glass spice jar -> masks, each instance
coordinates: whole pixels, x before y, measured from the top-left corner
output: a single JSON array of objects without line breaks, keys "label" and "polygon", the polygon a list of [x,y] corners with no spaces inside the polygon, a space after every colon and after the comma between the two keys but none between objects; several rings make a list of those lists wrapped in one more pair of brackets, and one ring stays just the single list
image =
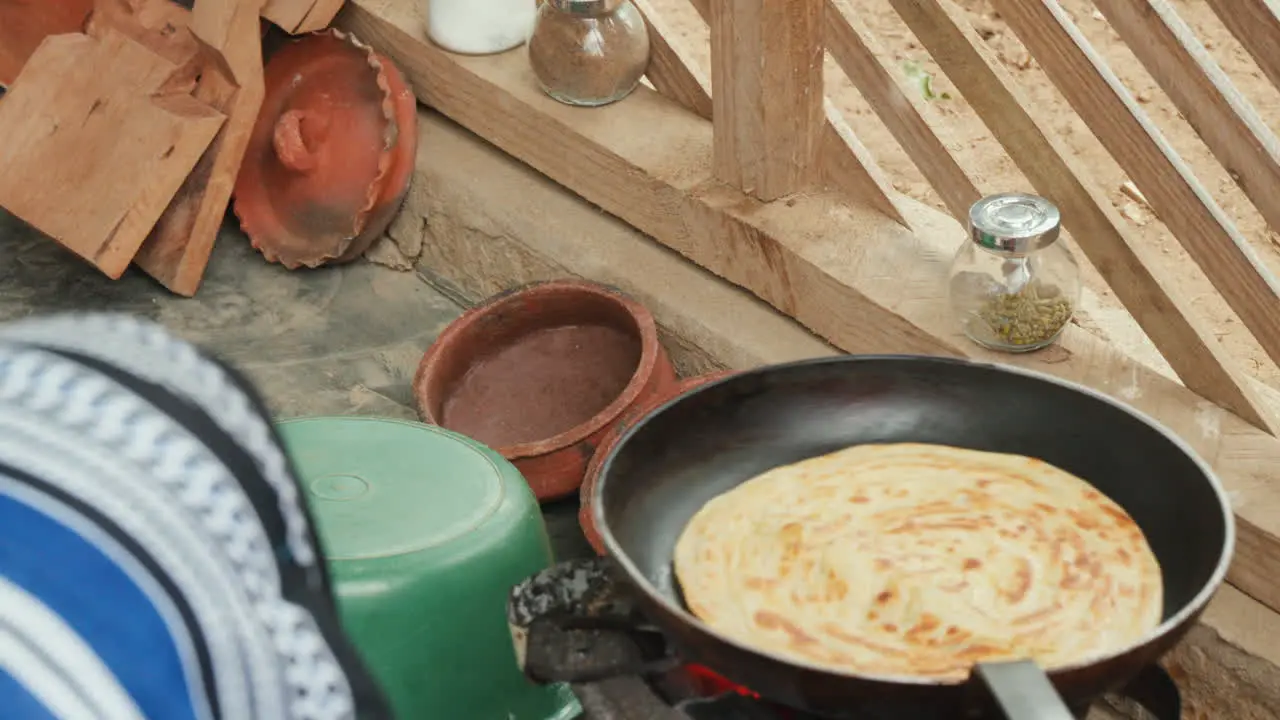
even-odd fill
[{"label": "glass spice jar", "polygon": [[1061,212],[1045,198],[1027,194],[1012,193],[988,196],[971,206],[969,217],[969,238],[954,256],[949,275],[949,297],[952,309],[965,334],[979,345],[1006,352],[1027,352],[1043,348],[1054,342],[1069,322],[1081,296],[1080,268],[1069,250],[1059,241]]},{"label": "glass spice jar", "polygon": [[420,0],[424,7],[428,37],[439,46],[453,53],[480,55],[501,53],[521,45],[527,40],[536,16],[537,0]]},{"label": "glass spice jar", "polygon": [[543,0],[528,41],[528,53],[533,72],[544,92],[562,103],[581,106],[600,106],[621,100],[633,91],[647,70],[650,48],[648,32],[643,16],[630,0]]}]

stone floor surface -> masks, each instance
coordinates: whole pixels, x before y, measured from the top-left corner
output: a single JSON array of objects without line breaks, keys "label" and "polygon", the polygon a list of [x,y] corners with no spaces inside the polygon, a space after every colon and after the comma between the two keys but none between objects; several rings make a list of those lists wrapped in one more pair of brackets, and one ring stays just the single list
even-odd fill
[{"label": "stone floor surface", "polygon": [[[112,280],[0,209],[0,322],[61,311],[95,310],[126,312],[153,319],[242,369],[253,379],[278,418],[325,415],[359,415],[416,419],[410,384],[420,359],[437,334],[463,310],[414,272],[400,272],[362,261],[340,267],[293,271],[266,262],[241,233],[229,227],[223,229],[201,288],[194,298],[177,297],[133,267],[119,280]],[[589,551],[576,524],[577,497],[543,508],[558,556],[577,556]]]},{"label": "stone floor surface", "polygon": [[397,272],[362,261],[339,268],[293,271],[266,262],[237,230],[223,229],[201,289],[193,299],[174,295],[133,267],[116,282],[0,210],[0,322],[36,314],[87,309],[128,312],[153,319],[245,370],[258,384],[279,417],[327,414],[370,414],[408,418],[415,417],[409,385],[422,353],[441,329],[462,311],[414,273]]}]

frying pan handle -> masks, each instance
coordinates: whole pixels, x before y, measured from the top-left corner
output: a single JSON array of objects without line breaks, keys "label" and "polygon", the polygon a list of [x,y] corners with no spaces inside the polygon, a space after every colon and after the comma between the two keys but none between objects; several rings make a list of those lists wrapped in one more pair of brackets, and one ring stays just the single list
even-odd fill
[{"label": "frying pan handle", "polygon": [[1031,660],[978,664],[977,675],[990,691],[999,709],[1007,720],[1075,720],[1074,716],[1058,694],[1044,672]]}]

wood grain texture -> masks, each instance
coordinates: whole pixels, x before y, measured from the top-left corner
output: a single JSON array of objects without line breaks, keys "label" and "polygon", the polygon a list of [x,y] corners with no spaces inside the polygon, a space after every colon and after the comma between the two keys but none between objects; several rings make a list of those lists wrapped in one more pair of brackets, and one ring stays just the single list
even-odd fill
[{"label": "wood grain texture", "polygon": [[1062,209],[1064,226],[1108,283],[1112,290],[1188,387],[1235,412],[1261,428],[1270,430],[1277,427],[1268,413],[1264,412],[1233,362],[1179,294],[1172,279],[1163,277],[1135,241],[1122,231],[1123,223],[1105,196],[1086,182],[1084,170],[1054,138],[1052,132],[1029,111],[1031,106],[993,59],[987,56],[980,39],[949,0],[890,0],[892,5],[968,101],[1039,193],[1054,201]]},{"label": "wood grain texture", "polygon": [[131,262],[148,233],[223,124],[224,115],[189,95],[195,67],[177,66],[108,26],[97,37],[75,34],[46,38],[0,105],[0,205],[99,268],[106,275],[117,279]]},{"label": "wood grain texture", "polygon": [[898,205],[891,181],[879,166],[870,150],[858,138],[830,98],[824,98],[822,107],[825,120],[820,139],[820,165],[821,177],[828,188],[834,189],[855,202],[864,202],[904,226],[909,226]]},{"label": "wood grain texture", "polygon": [[262,16],[290,34],[301,34],[315,31],[328,27],[343,5],[344,0],[267,0],[264,8],[260,0],[253,0],[262,10]]},{"label": "wood grain texture", "polygon": [[1230,31],[1252,57],[1274,86],[1280,89],[1280,3],[1275,0],[1205,0],[1220,20]]},{"label": "wood grain texture", "polygon": [[881,60],[890,56],[876,41],[874,35],[848,4],[848,0],[827,0],[825,42],[829,52],[937,193],[954,216],[962,222],[967,217],[970,206],[980,198],[980,192],[932,128],[928,118],[932,113],[923,102],[904,91],[900,79]]},{"label": "wood grain texture", "polygon": [[91,36],[99,36],[106,25],[143,45],[176,65],[199,64],[196,57],[202,50],[201,44],[190,31],[191,11],[170,0],[97,0],[84,32]]},{"label": "wood grain texture", "polygon": [[[868,148],[857,139],[833,103],[823,100],[823,113],[827,120],[826,126],[821,133],[818,159],[821,176],[827,187],[836,189],[852,200],[866,203],[905,227],[907,222],[896,200],[897,195]],[[710,25],[713,0],[689,0],[692,6],[706,22]]]},{"label": "wood grain texture", "polygon": [[[1274,230],[1280,231],[1280,142],[1252,105],[1237,89],[1167,0],[1096,0],[1095,4],[1117,32],[1155,79]],[[1280,32],[1272,40],[1280,44]]]},{"label": "wood grain texture", "polygon": [[711,70],[713,89],[714,171],[721,180],[767,202],[810,188],[819,178],[817,159],[823,123],[823,0],[722,0],[711,5]]},{"label": "wood grain texture", "polygon": [[667,38],[674,38],[675,34],[654,8],[651,0],[632,0],[644,16],[649,32],[651,55],[646,76],[658,93],[674,101],[705,119],[712,118],[713,106],[710,91],[710,82],[696,62],[679,48],[678,44]]},{"label": "wood grain texture", "polygon": [[208,64],[195,91],[196,98],[225,113],[228,120],[172,200],[134,259],[138,266],[174,293],[191,297],[198,290],[229,203],[236,178],[263,99],[263,65],[259,25],[262,0],[198,0],[192,13],[191,28],[204,47]]},{"label": "wood grain texture", "polygon": [[1247,241],[1195,177],[1121,83],[1085,39],[1056,0],[1025,2],[1018,0],[993,0],[993,5],[1094,134],[1138,186],[1156,213],[1273,360],[1280,363],[1280,284],[1261,263]]}]

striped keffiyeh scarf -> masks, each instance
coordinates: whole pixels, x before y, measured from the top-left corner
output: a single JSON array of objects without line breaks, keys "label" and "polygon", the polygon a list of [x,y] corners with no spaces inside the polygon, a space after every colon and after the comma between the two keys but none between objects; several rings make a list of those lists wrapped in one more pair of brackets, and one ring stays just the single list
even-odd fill
[{"label": "striped keffiyeh scarf", "polygon": [[387,705],[342,634],[316,537],[296,480],[260,398],[239,374],[151,323],[118,315],[70,315],[24,321],[0,328],[0,717],[9,720],[375,720],[389,717]]}]

